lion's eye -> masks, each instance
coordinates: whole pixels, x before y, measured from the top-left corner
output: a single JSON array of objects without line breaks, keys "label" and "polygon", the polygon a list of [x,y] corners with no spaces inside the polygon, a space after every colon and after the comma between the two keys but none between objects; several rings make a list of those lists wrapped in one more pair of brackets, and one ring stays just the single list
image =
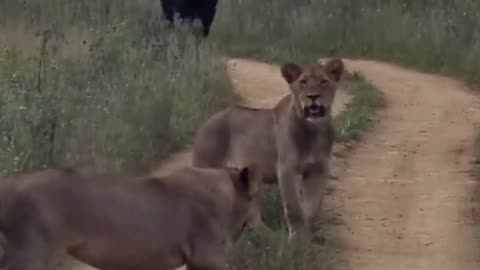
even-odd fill
[{"label": "lion's eye", "polygon": [[300,85],[302,86],[306,86],[307,84],[307,79],[306,78],[302,78],[299,82]]},{"label": "lion's eye", "polygon": [[320,82],[321,85],[324,85],[329,83],[329,81],[325,79],[322,79]]}]

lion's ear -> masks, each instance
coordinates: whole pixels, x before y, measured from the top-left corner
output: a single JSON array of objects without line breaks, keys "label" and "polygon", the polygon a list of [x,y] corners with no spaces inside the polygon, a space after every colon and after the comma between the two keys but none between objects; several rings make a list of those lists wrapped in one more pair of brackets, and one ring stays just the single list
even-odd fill
[{"label": "lion's ear", "polygon": [[328,76],[335,82],[339,82],[344,72],[345,67],[343,61],[340,59],[333,59],[329,61],[328,61],[325,66],[325,71]]},{"label": "lion's ear", "polygon": [[298,65],[294,63],[285,63],[281,68],[281,74],[288,84],[290,84],[296,80],[302,73],[303,72],[302,68]]}]

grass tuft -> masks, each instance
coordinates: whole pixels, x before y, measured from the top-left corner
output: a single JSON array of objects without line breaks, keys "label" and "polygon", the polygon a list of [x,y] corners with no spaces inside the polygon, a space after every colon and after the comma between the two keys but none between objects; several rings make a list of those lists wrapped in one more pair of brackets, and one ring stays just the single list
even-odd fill
[{"label": "grass tuft", "polygon": [[357,75],[349,78],[345,84],[345,88],[353,97],[352,101],[346,106],[347,108],[336,117],[335,121],[337,132],[337,142],[346,142],[354,140],[357,140],[369,125],[371,123],[377,109],[382,108],[385,104],[385,100],[382,92],[381,92],[363,78],[362,78]]},{"label": "grass tuft", "polygon": [[251,231],[245,234],[229,255],[227,264],[229,269],[236,270],[264,269],[289,270],[293,269],[306,270],[317,270],[346,269],[346,266],[340,261],[327,249],[306,243],[296,242],[288,243],[288,235],[282,230],[269,232],[261,232]]}]

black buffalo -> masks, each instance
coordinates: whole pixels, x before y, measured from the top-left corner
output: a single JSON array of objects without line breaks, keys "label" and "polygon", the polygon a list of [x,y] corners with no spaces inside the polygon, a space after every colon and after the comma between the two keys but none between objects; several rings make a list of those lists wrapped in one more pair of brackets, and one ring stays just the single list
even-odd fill
[{"label": "black buffalo", "polygon": [[215,16],[216,11],[216,7],[218,0],[161,0],[162,7],[165,19],[171,24],[174,22],[174,16],[177,12],[179,15],[180,21],[192,23],[195,19],[199,19],[202,23],[203,29],[203,35],[204,37],[208,36],[210,29],[212,23]]}]

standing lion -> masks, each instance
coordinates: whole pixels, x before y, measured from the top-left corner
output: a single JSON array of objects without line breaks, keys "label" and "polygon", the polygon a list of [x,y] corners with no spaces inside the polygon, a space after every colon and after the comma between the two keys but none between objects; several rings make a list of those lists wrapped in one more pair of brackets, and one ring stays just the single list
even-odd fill
[{"label": "standing lion", "polygon": [[[318,64],[304,69],[295,63],[288,63],[282,66],[281,73],[292,93],[285,97],[272,109],[255,109],[239,106],[234,106],[212,115],[198,131],[195,141],[193,157],[193,165],[199,167],[223,167],[231,164],[240,165],[253,163],[262,173],[264,183],[274,183],[278,181],[284,209],[288,224],[290,238],[298,232],[302,235],[315,235],[318,230],[319,213],[325,191],[325,186],[329,173],[329,163],[335,136],[335,131],[332,119],[332,106],[338,84],[344,71],[344,62],[339,59],[332,59],[324,65]],[[255,223],[262,226],[260,205],[257,206]]]}]

